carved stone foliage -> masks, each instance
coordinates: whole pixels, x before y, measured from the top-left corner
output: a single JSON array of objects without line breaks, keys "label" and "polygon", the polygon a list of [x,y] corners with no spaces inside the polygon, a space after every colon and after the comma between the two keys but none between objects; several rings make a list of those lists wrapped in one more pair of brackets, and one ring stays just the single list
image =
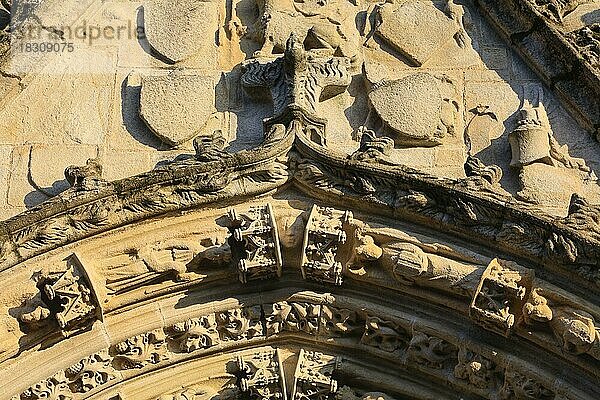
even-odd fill
[{"label": "carved stone foliage", "polygon": [[[230,344],[237,347],[260,336],[267,340],[286,333],[301,335],[310,340],[325,344],[334,341],[340,345],[346,344],[365,353],[375,352],[390,361],[415,368],[444,380],[453,373],[459,386],[476,388],[476,392],[488,398],[503,398],[534,399],[538,392],[543,400],[554,390],[550,380],[532,376],[529,370],[518,363],[509,366],[494,357],[495,352],[483,354],[473,349],[457,336],[437,334],[438,329],[421,325],[410,328],[410,322],[373,313],[369,315],[363,310],[339,307],[331,304],[317,304],[289,300],[281,303],[293,316],[291,324],[280,323],[278,332],[269,313],[275,304],[256,305],[215,313],[174,324],[169,327],[140,334],[83,359],[74,365],[31,387],[19,395],[18,400],[27,400],[48,398],[73,399],[117,380],[123,370],[160,368],[190,353],[213,349],[218,345]],[[305,349],[300,351],[292,388],[285,386],[283,364],[278,350],[270,349],[244,353],[235,360],[236,387],[219,392],[190,388],[166,395],[165,399],[233,399],[245,394],[251,399],[306,399],[327,400],[332,398],[355,400],[348,392],[340,389],[336,374],[342,362],[339,357]],[[298,322],[298,316],[310,314],[310,329],[303,329],[305,322]],[[257,328],[252,331],[250,327],[267,326],[267,335]],[[377,396],[372,398],[363,396],[360,400],[374,400]],[[228,319],[221,315],[236,316]]]},{"label": "carved stone foliage", "polygon": [[575,10],[579,5],[587,3],[593,0],[527,0],[530,2],[537,8],[537,10],[552,21],[562,23],[564,17]]},{"label": "carved stone foliage", "polygon": [[510,369],[506,371],[504,384],[500,392],[501,399],[530,400],[554,400],[556,395],[554,391],[548,388],[538,381],[531,377],[527,377],[519,372]]},{"label": "carved stone foliage", "polygon": [[58,372],[51,377],[32,386],[19,395],[19,400],[34,400],[47,399],[68,400],[78,398],[79,394],[83,394],[103,385],[116,378],[118,373],[112,364],[113,359],[109,354],[108,350],[102,350],[83,359],[77,363],[66,369]]},{"label": "carved stone foliage", "polygon": [[453,344],[441,338],[417,331],[413,335],[409,343],[408,352],[409,358],[418,364],[429,368],[442,369],[445,365],[457,362],[457,354],[458,348]]},{"label": "carved stone foliage", "polygon": [[141,368],[149,364],[156,364],[168,358],[168,354],[166,336],[162,330],[154,330],[154,331],[135,336],[127,339],[111,348],[111,352],[114,358],[114,364],[116,368],[121,370],[126,369]]},{"label": "carved stone foliage", "polygon": [[40,292],[27,301],[23,310],[18,316],[19,321],[29,330],[48,324],[56,324],[58,329],[63,336],[67,336],[90,327],[96,319],[100,318],[101,312],[97,299],[89,280],[81,267],[71,264],[65,271],[37,277],[37,286]]},{"label": "carved stone foliage", "polygon": [[175,343],[175,347],[180,351],[185,352],[191,352],[199,349],[211,347],[219,343],[219,334],[217,330],[217,326],[215,314],[210,315],[188,320],[174,325],[168,330],[170,339]]},{"label": "carved stone foliage", "polygon": [[335,370],[339,368],[340,358],[313,351],[307,351],[301,348],[294,378],[294,385],[292,391],[292,399],[321,400],[328,400],[338,389],[337,382],[332,376]]},{"label": "carved stone foliage", "polygon": [[265,312],[267,336],[280,333],[284,331],[293,332],[301,332],[313,335],[317,334],[319,330],[319,324],[321,313],[321,306],[309,303],[287,302],[278,302],[266,307]]},{"label": "carved stone foliage", "polygon": [[391,321],[372,316],[367,316],[365,323],[365,329],[360,343],[370,346],[375,347],[387,352],[394,352],[400,349],[405,350],[410,340],[410,336],[407,331],[396,323]]},{"label": "carved stone foliage", "polygon": [[231,340],[250,339],[257,336],[263,336],[262,309],[260,305],[255,305],[241,308],[237,308],[216,313],[215,316],[217,324],[217,329],[222,340]]},{"label": "carved stone foliage", "polygon": [[590,25],[566,34],[567,40],[576,48],[591,67],[596,69],[600,69],[600,23],[596,23],[591,25]]},{"label": "carved stone foliage", "polygon": [[253,280],[280,277],[282,272],[282,259],[276,223],[271,204],[264,205],[251,208],[247,215],[239,215],[232,209],[229,214],[230,222],[230,228],[233,232],[233,244],[232,249],[234,262],[238,267],[240,282],[245,283]]},{"label": "carved stone foliage", "polygon": [[494,361],[484,356],[465,349],[461,349],[458,354],[458,363],[454,369],[454,376],[458,379],[464,380],[475,387],[481,389],[490,389],[498,386],[501,381],[502,375],[502,370]]},{"label": "carved stone foliage", "polygon": [[488,267],[482,279],[478,290],[471,303],[470,312],[471,317],[488,329],[507,336],[517,322],[521,315],[519,312],[524,302],[533,277],[531,271],[520,267],[514,263],[502,262],[494,260]]},{"label": "carved stone foliage", "polygon": [[237,358],[237,366],[240,375],[239,384],[241,391],[248,394],[251,399],[278,400],[286,400],[286,394],[285,379],[278,349],[273,349],[254,353],[248,356],[244,355]]},{"label": "carved stone foliage", "polygon": [[343,226],[352,220],[352,213],[348,211],[342,212],[329,208],[314,205],[310,214],[305,232],[302,254],[301,268],[304,278],[337,285],[342,284],[343,265],[338,256],[339,247],[346,242],[347,236]]}]

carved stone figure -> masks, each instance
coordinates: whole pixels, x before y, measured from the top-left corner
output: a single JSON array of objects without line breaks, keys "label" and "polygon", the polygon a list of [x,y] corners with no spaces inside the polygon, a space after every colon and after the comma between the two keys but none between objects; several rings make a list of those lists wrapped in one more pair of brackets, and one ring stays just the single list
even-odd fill
[{"label": "carved stone figure", "polygon": [[99,159],[88,159],[85,166],[69,166],[64,170],[65,177],[71,186],[78,190],[88,190],[96,188],[104,181],[101,176],[102,174],[102,166],[98,160]]},{"label": "carved stone figure", "polygon": [[85,274],[74,266],[70,266],[65,272],[38,277],[37,284],[40,291],[26,306],[26,308],[34,307],[33,311],[19,313],[18,319],[24,324],[33,328],[50,321],[56,323],[60,332],[64,336],[68,336],[80,330],[89,328],[95,320],[100,317],[100,310],[96,296]]},{"label": "carved stone figure", "polygon": [[274,107],[274,115],[278,116],[288,107],[297,107],[311,114],[315,114],[317,103],[342,93],[351,82],[351,76],[348,71],[349,59],[344,57],[334,57],[324,58],[305,50],[300,38],[293,32],[287,40],[284,55],[271,61],[265,62],[258,60],[247,61],[243,66],[244,71],[241,80],[242,85],[254,96],[258,95],[260,88],[269,90]]},{"label": "carved stone figure", "polygon": [[260,206],[252,207],[247,214],[238,215],[234,209],[229,212],[230,228],[232,232],[233,258],[239,272],[239,279],[243,283],[253,280],[280,277],[282,273],[282,259],[277,226],[271,205],[267,204],[266,206]]},{"label": "carved stone figure", "polygon": [[458,363],[454,369],[454,376],[459,379],[466,380],[472,385],[481,389],[486,389],[496,386],[499,376],[498,366],[494,361],[482,355],[463,349],[461,349],[458,354]]}]

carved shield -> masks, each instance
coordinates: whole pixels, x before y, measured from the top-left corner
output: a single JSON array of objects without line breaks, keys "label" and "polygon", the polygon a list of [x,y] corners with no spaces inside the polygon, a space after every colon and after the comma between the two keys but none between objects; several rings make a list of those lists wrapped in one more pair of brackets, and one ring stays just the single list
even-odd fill
[{"label": "carved shield", "polygon": [[146,76],[142,78],[140,101],[140,115],[150,129],[163,141],[171,145],[177,145],[185,142],[197,135],[215,110],[215,78],[208,76],[187,75],[176,73],[163,76]]},{"label": "carved shield", "polygon": [[144,6],[144,26],[146,38],[154,50],[171,61],[178,62],[198,53],[207,45],[214,45],[214,41],[206,38],[214,38],[214,33],[218,28],[218,17],[217,2],[210,0],[149,0]]}]

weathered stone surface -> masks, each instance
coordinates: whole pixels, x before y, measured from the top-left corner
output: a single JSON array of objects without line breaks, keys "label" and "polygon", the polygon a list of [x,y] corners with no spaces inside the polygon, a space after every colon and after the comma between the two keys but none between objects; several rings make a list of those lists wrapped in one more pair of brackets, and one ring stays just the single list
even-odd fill
[{"label": "weathered stone surface", "polygon": [[211,76],[186,75],[174,72],[165,76],[142,76],[140,99],[140,116],[157,136],[166,143],[174,146],[182,144],[200,133],[211,134],[213,132],[201,132],[204,126],[212,113],[216,111],[214,92],[215,82]]},{"label": "weathered stone surface", "polygon": [[432,145],[439,144],[440,136],[437,132],[440,122],[441,115],[442,97],[435,78],[428,73],[419,73],[399,80],[384,82],[376,86],[369,94],[369,99],[373,107],[386,125],[390,127],[398,136],[395,140],[400,144],[425,144]]},{"label": "weathered stone surface", "polygon": [[423,64],[442,46],[458,32],[458,26],[443,13],[431,4],[421,1],[402,2],[397,5],[390,3],[384,4],[379,11],[381,23],[377,28],[377,34],[398,51],[418,66]]},{"label": "weathered stone surface", "polygon": [[[531,0],[464,1],[232,0],[141,4],[108,0],[68,19],[92,28],[64,54],[24,54],[31,68],[13,75],[0,58],[0,67],[9,86],[0,104],[0,218],[29,210],[0,223],[0,379],[3,396],[11,399],[206,400],[390,400],[406,398],[458,398],[567,400],[600,398],[597,376],[600,357],[600,187],[595,176],[600,169],[600,146],[586,133],[597,96],[589,96],[596,75],[587,59],[594,56],[583,26],[593,24],[597,7],[582,9],[578,2]],[[37,8],[47,36],[58,35],[72,0],[53,9],[50,1]],[[96,38],[96,27],[148,27],[149,37]],[[0,27],[0,53],[8,44],[8,29]],[[537,55],[527,59],[534,72],[514,52]],[[566,110],[581,112],[578,124]],[[482,8],[496,26],[482,19]],[[567,28],[576,32],[569,45]],[[71,5],[75,15],[85,4]]]},{"label": "weathered stone surface", "polygon": [[191,2],[183,1],[152,0],[145,3],[143,11],[145,35],[153,49],[172,62],[182,61],[198,53],[204,48],[214,45],[211,39],[207,42],[198,38],[213,38],[218,27],[218,19],[217,2],[210,0],[195,0]]}]

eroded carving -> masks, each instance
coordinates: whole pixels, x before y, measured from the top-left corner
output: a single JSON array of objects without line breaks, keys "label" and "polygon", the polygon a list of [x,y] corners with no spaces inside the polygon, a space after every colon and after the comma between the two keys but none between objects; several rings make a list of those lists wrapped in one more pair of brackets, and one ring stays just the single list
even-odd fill
[{"label": "eroded carving", "polygon": [[168,331],[169,337],[180,351],[187,352],[191,352],[198,349],[208,348],[219,343],[219,333],[217,329],[217,322],[214,314],[204,316],[173,325]]},{"label": "eroded carving", "polygon": [[217,329],[222,340],[230,340],[251,339],[251,338],[264,335],[261,314],[262,309],[260,305],[255,305],[241,308],[237,308],[219,312],[215,314],[217,325]]},{"label": "eroded carving", "polygon": [[469,383],[477,388],[486,389],[497,387],[502,374],[497,365],[494,361],[484,356],[465,349],[461,349],[458,354],[458,363],[454,369],[454,376],[459,379],[468,381]]},{"label": "eroded carving", "polygon": [[415,331],[410,341],[407,352],[409,358],[419,364],[429,368],[442,369],[446,365],[457,361],[457,356],[458,348],[453,344],[441,338],[421,332]]},{"label": "eroded carving", "polygon": [[102,179],[102,166],[97,158],[93,159],[88,159],[85,166],[70,166],[65,169],[64,174],[66,179],[74,189],[83,191],[96,189],[107,182]]},{"label": "eroded carving", "polygon": [[410,340],[410,336],[407,331],[398,324],[392,321],[382,319],[378,317],[368,316],[366,319],[364,332],[360,342],[365,345],[375,347],[387,352],[394,352],[401,349],[406,349],[407,345]]},{"label": "eroded carving", "polygon": [[267,335],[272,335],[280,333],[284,331],[293,332],[302,332],[313,335],[317,334],[319,330],[319,322],[322,306],[308,303],[290,302],[279,302],[273,304],[269,307],[265,307]]},{"label": "eroded carving", "polygon": [[589,64],[592,68],[600,69],[600,23],[595,23],[569,33],[565,35],[568,41],[579,51],[581,55]]},{"label": "eroded carving", "polygon": [[390,136],[398,147],[415,146],[436,146],[442,144],[445,137],[455,136],[458,128],[460,103],[458,94],[452,80],[446,76],[437,77],[425,72],[421,72],[396,80],[383,80],[373,84],[368,95],[370,110],[364,125],[369,127],[376,126],[381,127],[376,132],[378,136]]},{"label": "eroded carving", "polygon": [[96,319],[100,318],[100,310],[96,296],[88,279],[84,272],[73,264],[68,266],[66,271],[36,277],[39,293],[27,301],[25,307],[18,316],[19,321],[26,325],[29,330],[54,322],[58,327],[61,334],[66,337],[81,330],[89,328]]},{"label": "eroded carving", "polygon": [[538,11],[551,20],[557,22],[562,23],[564,17],[575,10],[580,5],[587,3],[593,0],[527,0],[534,4]]},{"label": "eroded carving", "polygon": [[526,376],[519,372],[510,369],[505,372],[505,381],[503,386],[500,391],[500,395],[502,399],[529,400],[554,400],[556,395],[553,390],[549,389],[545,385],[534,379]]},{"label": "eroded carving", "polygon": [[476,322],[488,329],[507,336],[521,316],[519,311],[522,307],[532,283],[533,275],[532,271],[521,267],[515,263],[494,259],[486,270],[471,304],[470,315]]}]

